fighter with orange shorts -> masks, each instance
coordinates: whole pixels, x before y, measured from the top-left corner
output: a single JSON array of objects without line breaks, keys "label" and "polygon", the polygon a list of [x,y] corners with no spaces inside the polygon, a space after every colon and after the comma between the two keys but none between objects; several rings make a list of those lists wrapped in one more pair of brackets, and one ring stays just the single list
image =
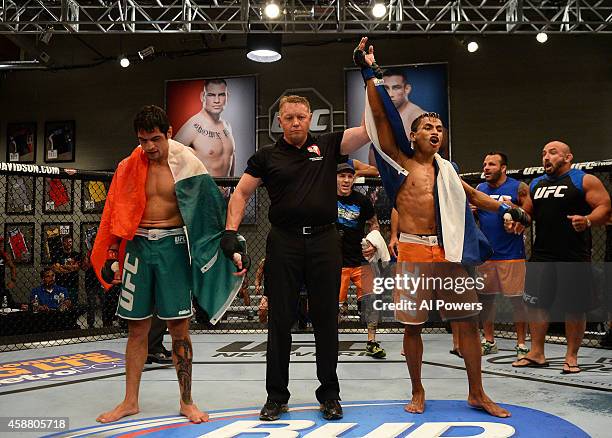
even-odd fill
[{"label": "fighter with orange shorts", "polygon": [[[367,106],[365,119],[368,133],[376,148],[378,168],[387,194],[394,202],[399,215],[399,230],[403,235],[403,242],[399,241],[399,261],[410,261],[401,267],[410,270],[412,262],[425,271],[413,270],[412,275],[421,278],[435,280],[443,276],[456,286],[472,277],[461,266],[436,263],[426,270],[424,264],[441,260],[452,261],[464,261],[463,255],[467,247],[474,262],[486,259],[491,253],[490,247],[476,226],[466,201],[480,208],[505,214],[507,212],[523,222],[525,213],[501,203],[478,191],[461,181],[450,163],[437,154],[444,136],[444,127],[439,115],[432,113],[422,114],[412,123],[409,143],[398,114],[379,80],[372,46],[365,52],[367,38],[363,38],[354,54],[355,63],[361,68],[366,85]],[[435,283],[422,291],[459,310],[455,313],[447,312],[446,318],[458,318],[456,324],[460,332],[460,340],[468,377],[469,388],[468,403],[498,417],[508,417],[511,413],[495,403],[485,393],[482,385],[480,344],[477,319],[472,316],[474,303],[454,304],[465,300],[462,292],[449,290]],[[421,380],[423,346],[421,335],[423,317],[417,313],[404,320],[400,311],[395,313],[405,325],[404,344],[407,364],[412,384],[412,401],[404,408],[411,413],[423,413],[425,408],[425,393]]]}]

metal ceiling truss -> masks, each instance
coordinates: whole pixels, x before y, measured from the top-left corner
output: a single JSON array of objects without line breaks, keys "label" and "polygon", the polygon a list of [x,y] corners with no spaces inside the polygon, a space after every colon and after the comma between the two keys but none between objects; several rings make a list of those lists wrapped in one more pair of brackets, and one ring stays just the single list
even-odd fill
[{"label": "metal ceiling truss", "polygon": [[44,32],[94,34],[117,33],[174,33],[185,32],[208,33],[238,33],[257,32],[378,34],[387,33],[420,34],[532,34],[540,32],[555,33],[612,33],[612,0],[455,0],[451,1],[421,0],[384,0],[388,10],[382,19],[372,17],[373,0],[275,0],[281,5],[281,16],[274,20],[265,17],[263,10],[268,0],[0,0],[0,33],[40,33]]}]

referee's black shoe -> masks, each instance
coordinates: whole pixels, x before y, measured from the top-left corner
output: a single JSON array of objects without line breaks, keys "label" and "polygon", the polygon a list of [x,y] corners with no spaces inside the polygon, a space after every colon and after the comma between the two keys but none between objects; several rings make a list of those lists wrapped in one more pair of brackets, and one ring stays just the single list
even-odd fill
[{"label": "referee's black shoe", "polygon": [[147,355],[146,364],[156,363],[161,364],[172,364],[173,362],[172,357],[172,353],[165,349],[156,353],[152,353]]},{"label": "referee's black shoe", "polygon": [[267,400],[265,404],[261,409],[259,418],[263,421],[274,421],[279,419],[281,414],[288,411],[288,406],[289,405],[269,400]]},{"label": "referee's black shoe", "polygon": [[320,411],[322,412],[323,416],[326,420],[338,420],[343,418],[343,411],[341,406],[338,400],[327,400],[320,404]]}]

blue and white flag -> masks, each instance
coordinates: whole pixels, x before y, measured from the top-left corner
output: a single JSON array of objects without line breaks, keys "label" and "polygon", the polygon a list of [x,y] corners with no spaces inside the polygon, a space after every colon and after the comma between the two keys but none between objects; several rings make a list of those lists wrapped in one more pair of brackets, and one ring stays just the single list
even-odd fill
[{"label": "blue and white flag", "polygon": [[[434,165],[436,169],[436,179],[434,185],[435,211],[439,243],[444,247],[446,259],[451,262],[473,265],[481,264],[491,256],[493,251],[489,243],[476,224],[460,179],[452,163],[436,153],[434,157]],[[393,202],[394,206],[399,189],[408,175],[408,171],[383,152],[381,148],[373,116],[366,93],[365,125],[373,146],[379,172],[387,195]],[[407,136],[399,113],[393,104],[382,84],[378,83],[375,88],[382,100],[384,108],[392,130],[395,141],[401,152],[409,158],[415,155]]]}]

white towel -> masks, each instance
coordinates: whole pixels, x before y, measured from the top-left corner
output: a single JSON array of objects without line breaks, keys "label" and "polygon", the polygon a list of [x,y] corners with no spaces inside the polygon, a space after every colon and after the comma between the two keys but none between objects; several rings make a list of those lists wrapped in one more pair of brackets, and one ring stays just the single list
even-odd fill
[{"label": "white towel", "polygon": [[[443,241],[446,259],[450,262],[461,262],[464,254],[464,239],[466,220],[466,195],[460,179],[451,162],[443,159],[437,152],[434,156],[439,169],[436,181]],[[374,147],[390,168],[397,172],[396,177],[402,180],[407,177],[409,172],[382,151],[372,113],[366,94],[365,126]],[[384,174],[381,170],[381,176],[385,184]],[[399,135],[405,136],[405,132],[400,132]]]},{"label": "white towel", "polygon": [[376,248],[376,253],[367,261],[371,263],[380,261],[384,262],[390,261],[390,256],[387,245],[384,239],[381,234],[378,230],[373,230],[367,235],[365,239]]},{"label": "white towel", "polygon": [[438,199],[442,228],[442,236],[444,244],[445,258],[450,262],[460,263],[463,258],[464,246],[466,211],[466,194],[458,175],[450,161],[443,159],[437,152],[434,156],[439,168],[436,183],[437,183]]}]

